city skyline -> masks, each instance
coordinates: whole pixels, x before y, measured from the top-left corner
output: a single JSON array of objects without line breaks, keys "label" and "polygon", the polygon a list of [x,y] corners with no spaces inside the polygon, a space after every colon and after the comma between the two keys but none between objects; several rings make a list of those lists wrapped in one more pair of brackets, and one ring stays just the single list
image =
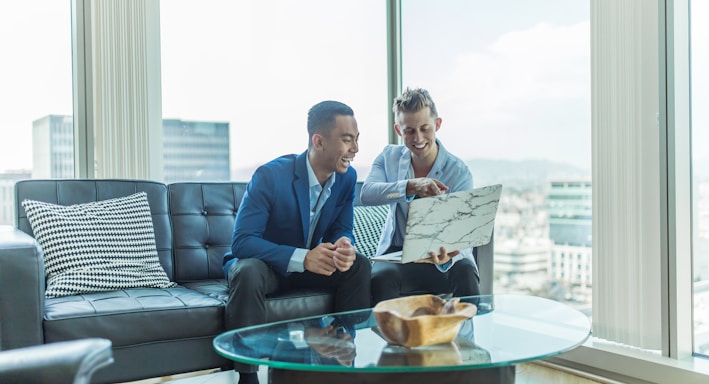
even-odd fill
[{"label": "city skyline", "polygon": [[[385,7],[377,0],[340,4],[317,0],[293,3],[279,0],[237,3],[215,1],[204,3],[196,9],[190,1],[177,0],[161,3],[162,95],[163,117],[193,120],[228,121],[232,127],[232,167],[263,163],[285,153],[299,153],[306,147],[305,120],[307,109],[321,99],[339,99],[351,105],[359,122],[361,149],[355,161],[369,165],[386,144],[391,101],[386,99]],[[477,157],[563,160],[579,166],[590,167],[590,145],[559,146],[553,155],[554,140],[573,139],[573,132],[583,131],[590,139],[590,123],[570,128],[569,123],[589,116],[587,101],[590,96],[587,68],[590,60],[588,43],[578,46],[574,41],[588,41],[588,2],[548,0],[540,7],[531,7],[523,1],[509,0],[502,4],[474,1],[451,1],[440,7],[436,17],[452,17],[456,22],[441,24],[439,30],[449,36],[457,33],[455,25],[464,25],[471,41],[464,46],[451,39],[438,39],[439,52],[455,55],[437,61],[450,67],[444,71],[426,69],[414,58],[404,67],[404,86],[423,86],[431,91],[444,121],[439,135],[452,153],[477,152]],[[46,114],[71,115],[71,49],[69,4],[53,2],[42,3],[41,12],[26,20],[38,8],[36,2],[13,4],[19,16],[0,26],[2,32],[21,31],[24,39],[9,41],[9,52],[22,52],[21,60],[2,63],[0,77],[15,93],[4,93],[0,102],[14,107],[0,121],[11,140],[0,143],[0,169],[19,169],[32,167],[28,147],[31,121]],[[404,2],[405,17],[410,20],[431,15],[431,4],[424,1]],[[291,61],[289,66],[277,69],[272,66],[295,54],[316,57],[310,66]],[[404,46],[420,38],[414,25],[404,24]],[[266,146],[256,151],[252,143],[263,142],[263,129],[279,129]],[[507,14],[510,4],[525,10],[525,16],[505,17],[505,22],[492,22]],[[352,17],[335,23],[322,15],[344,11]],[[529,52],[532,42],[559,40],[558,44],[537,46],[541,53]],[[238,37],[255,35],[274,44],[258,45]],[[558,118],[551,121],[549,110],[533,100],[556,106]],[[277,114],[271,101],[275,93],[288,103],[279,102]],[[299,79],[312,79],[317,86],[301,87]],[[34,71],[30,77],[13,76],[30,68]],[[353,54],[368,60],[338,60]],[[549,63],[556,63],[553,72],[562,77],[550,76]],[[276,33],[284,28],[292,31],[287,37]],[[331,47],[327,55],[321,54],[323,44]],[[183,24],[187,11],[191,21],[188,27]],[[533,129],[538,134],[520,136]],[[479,142],[498,143],[494,145],[475,145]],[[332,30],[330,34],[322,34],[323,27]],[[571,112],[575,119],[560,116]],[[335,39],[348,44],[331,44]],[[531,84],[524,78],[537,78]],[[52,57],[51,68],[45,58]],[[547,58],[540,61],[529,55]],[[579,102],[586,111],[578,111]]]}]

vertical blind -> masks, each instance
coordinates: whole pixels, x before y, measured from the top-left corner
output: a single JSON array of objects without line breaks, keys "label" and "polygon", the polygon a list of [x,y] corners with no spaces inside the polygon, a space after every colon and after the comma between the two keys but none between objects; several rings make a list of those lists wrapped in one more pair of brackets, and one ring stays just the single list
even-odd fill
[{"label": "vertical blind", "polygon": [[593,207],[593,335],[598,338],[645,349],[660,350],[662,345],[660,276],[661,272],[660,243],[660,150],[658,118],[659,104],[657,4],[643,0],[599,0],[591,2],[592,75]]},{"label": "vertical blind", "polygon": [[159,35],[159,0],[108,0],[92,2],[93,56],[94,74],[94,121],[96,178],[120,178],[161,179],[162,160],[161,131],[160,86]]}]

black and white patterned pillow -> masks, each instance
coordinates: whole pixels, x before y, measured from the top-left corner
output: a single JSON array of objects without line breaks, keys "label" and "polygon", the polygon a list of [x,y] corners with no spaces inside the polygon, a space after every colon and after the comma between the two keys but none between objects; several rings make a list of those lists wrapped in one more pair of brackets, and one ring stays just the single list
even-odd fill
[{"label": "black and white patterned pillow", "polygon": [[167,276],[158,259],[151,214],[146,192],[141,192],[129,196],[107,200],[67,206],[25,199],[22,203],[35,236],[43,251],[47,282],[46,297],[58,297],[84,293],[116,290],[139,287],[167,288],[176,286]]},{"label": "black and white patterned pillow", "polygon": [[388,205],[381,205],[377,206],[354,206],[354,224],[353,233],[357,250],[359,252],[365,256],[370,257],[375,255],[382,229],[387,217],[389,209]]}]

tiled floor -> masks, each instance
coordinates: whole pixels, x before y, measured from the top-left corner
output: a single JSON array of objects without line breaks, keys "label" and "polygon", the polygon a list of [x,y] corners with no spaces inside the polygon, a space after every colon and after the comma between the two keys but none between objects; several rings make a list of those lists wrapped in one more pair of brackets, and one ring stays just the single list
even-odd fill
[{"label": "tiled floor", "polygon": [[[516,384],[546,384],[550,383],[561,384],[621,384],[614,381],[606,380],[599,378],[591,378],[586,375],[573,373],[550,368],[544,365],[532,363],[525,363],[517,366],[516,375]],[[237,376],[233,371],[225,372],[217,372],[203,371],[198,373],[133,382],[130,384],[154,384],[159,383],[168,384],[233,384],[237,383]],[[264,384],[268,383],[267,376],[267,368],[262,366],[259,372],[260,383]]]}]

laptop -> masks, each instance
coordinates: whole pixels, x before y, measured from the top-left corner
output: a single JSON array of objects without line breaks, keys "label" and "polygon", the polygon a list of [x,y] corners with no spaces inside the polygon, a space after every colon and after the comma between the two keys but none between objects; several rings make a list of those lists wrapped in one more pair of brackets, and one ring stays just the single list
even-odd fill
[{"label": "laptop", "polygon": [[494,227],[494,222],[503,185],[497,184],[465,191],[454,192],[436,196],[416,199],[410,202],[403,247],[400,251],[372,257],[369,260],[397,263],[407,263],[422,259],[427,258],[430,251],[437,252],[442,245],[447,251],[461,250],[471,248],[489,243]]}]

